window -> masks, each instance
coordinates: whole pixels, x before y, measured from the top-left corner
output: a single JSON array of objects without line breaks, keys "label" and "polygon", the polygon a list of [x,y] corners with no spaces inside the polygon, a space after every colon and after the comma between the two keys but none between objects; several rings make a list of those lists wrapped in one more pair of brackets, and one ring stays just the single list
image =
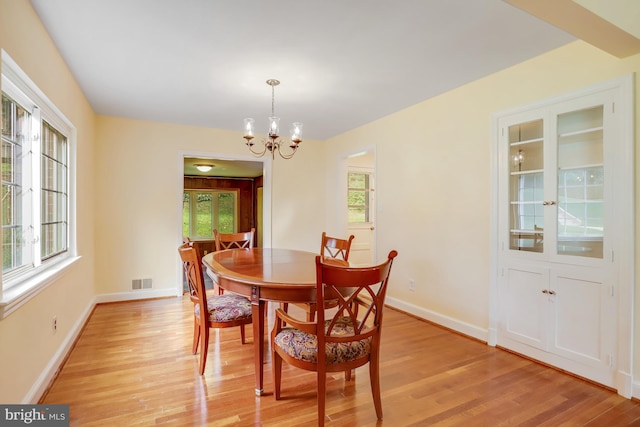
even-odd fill
[{"label": "window", "polygon": [[68,231],[67,200],[68,196],[67,179],[67,153],[68,149],[67,138],[44,120],[42,124],[41,181],[41,259],[48,259],[64,252],[68,249]]},{"label": "window", "polygon": [[74,128],[60,112],[3,51],[2,56],[2,141],[1,163],[2,167],[1,207],[2,215],[2,284],[0,296],[0,316],[6,315],[7,306],[24,293],[30,293],[42,286],[73,261],[76,257],[73,227],[71,220],[71,201],[70,184],[72,173],[70,162]]},{"label": "window", "polygon": [[604,167],[600,166],[592,167],[581,167],[570,169],[560,170],[558,180],[558,239],[562,241],[574,239],[595,238],[604,239]]},{"label": "window", "polygon": [[373,183],[371,172],[348,172],[348,191],[347,195],[348,205],[348,223],[368,223],[373,221],[372,214],[373,202]]},{"label": "window", "polygon": [[204,239],[213,239],[213,228],[222,233],[233,233],[237,231],[237,190],[227,190],[223,191],[217,190],[185,190],[183,200],[183,236],[186,236],[193,240]]}]

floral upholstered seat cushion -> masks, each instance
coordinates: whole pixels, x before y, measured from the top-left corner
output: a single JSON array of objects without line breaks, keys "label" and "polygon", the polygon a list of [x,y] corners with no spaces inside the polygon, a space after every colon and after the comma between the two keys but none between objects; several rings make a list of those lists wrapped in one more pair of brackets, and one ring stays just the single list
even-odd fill
[{"label": "floral upholstered seat cushion", "polygon": [[[291,327],[286,327],[276,335],[274,342],[279,347],[287,354],[292,357],[299,360],[313,363],[317,363],[317,350],[318,344],[316,335],[310,334]],[[371,338],[367,338],[359,341],[340,343],[326,342],[326,354],[327,364],[340,363],[357,359],[368,355],[371,351]],[[348,317],[341,317],[332,330],[332,336],[346,336],[354,334],[354,329],[350,322]],[[329,321],[325,321],[325,327],[328,327]]]},{"label": "floral upholstered seat cushion", "polygon": [[[227,293],[222,295],[214,295],[207,298],[207,302],[210,319],[213,322],[225,322],[243,319],[250,318],[252,313],[250,301],[245,297],[231,293]],[[195,316],[199,318],[200,314],[200,305],[195,303]]]}]

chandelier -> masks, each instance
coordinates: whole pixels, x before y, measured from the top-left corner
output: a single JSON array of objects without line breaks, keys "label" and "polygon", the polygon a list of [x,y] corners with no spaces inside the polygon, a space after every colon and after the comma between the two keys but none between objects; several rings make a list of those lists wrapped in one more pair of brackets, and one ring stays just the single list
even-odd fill
[{"label": "chandelier", "polygon": [[254,136],[254,118],[244,118],[244,138],[249,149],[252,154],[257,157],[261,157],[269,152],[274,160],[276,151],[284,159],[289,159],[293,157],[301,141],[302,123],[294,122],[291,127],[290,133],[291,137],[288,143],[288,148],[283,148],[287,143],[280,138],[279,124],[280,118],[275,116],[275,86],[279,85],[280,81],[274,79],[270,79],[265,82],[271,87],[272,93],[272,102],[271,115],[269,118],[269,126],[268,137],[263,139],[261,148],[255,149],[253,140]]}]

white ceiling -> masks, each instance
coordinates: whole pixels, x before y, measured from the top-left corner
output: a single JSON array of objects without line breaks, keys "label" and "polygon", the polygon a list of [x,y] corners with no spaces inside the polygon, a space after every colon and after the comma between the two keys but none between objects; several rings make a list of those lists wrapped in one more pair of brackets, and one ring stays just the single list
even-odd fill
[{"label": "white ceiling", "polygon": [[[263,170],[264,166],[263,162],[255,161],[226,160],[220,159],[195,158],[184,158],[184,175],[194,177],[198,176],[221,177],[230,177],[255,178],[263,175]],[[202,172],[197,169],[195,165],[208,165],[213,166],[211,170],[206,172]]]},{"label": "white ceiling", "polygon": [[258,132],[266,129],[271,107],[271,89],[264,81],[273,77],[283,82],[276,89],[276,114],[280,117],[283,134],[294,120],[304,122],[304,138],[324,140],[575,40],[572,36],[501,0],[326,0],[320,1],[280,0],[30,0],[96,113],[105,115],[217,128],[241,130],[243,117],[255,117]]}]

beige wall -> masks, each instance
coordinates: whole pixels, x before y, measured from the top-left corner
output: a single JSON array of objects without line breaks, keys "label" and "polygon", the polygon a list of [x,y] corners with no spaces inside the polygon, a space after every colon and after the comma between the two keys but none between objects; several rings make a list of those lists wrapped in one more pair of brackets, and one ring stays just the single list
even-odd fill
[{"label": "beige wall", "polygon": [[[389,295],[391,301],[437,319],[453,319],[453,323],[465,332],[486,333],[489,326],[490,282],[490,249],[492,113],[560,94],[602,81],[640,71],[640,55],[620,60],[580,41],[568,45],[336,137],[328,141],[328,160],[374,144],[377,152],[378,244],[378,258],[382,257],[392,248],[400,251],[394,267]],[[640,375],[640,352],[636,351],[635,378]],[[636,76],[635,112],[639,111],[638,76]],[[409,292],[407,285],[409,278],[415,279],[416,292]],[[328,176],[331,180],[337,170],[335,165],[329,164]],[[640,331],[640,319],[636,319],[635,331]],[[637,334],[634,347],[638,350],[639,339]],[[636,205],[640,199],[636,191]],[[640,303],[636,297],[636,311]],[[636,219],[640,211],[636,207]],[[636,266],[640,265],[636,254]]]},{"label": "beige wall", "polygon": [[[185,126],[154,122],[99,116],[97,127],[97,156],[96,173],[98,197],[96,201],[97,281],[99,294],[114,294],[131,291],[131,279],[152,278],[154,291],[176,291],[181,276],[177,248],[181,242],[183,171],[183,153],[197,153],[201,155],[241,157],[246,160],[253,159],[246,148],[240,132]],[[325,221],[317,207],[324,198],[325,167],[323,145],[316,141],[304,141],[293,160],[276,159],[272,166],[272,246],[314,250]]]},{"label": "beige wall", "polygon": [[[50,362],[63,355],[58,352],[65,346],[70,332],[85,315],[95,294],[94,281],[94,208],[95,204],[94,187],[94,115],[86,100],[27,0],[0,0],[0,45],[72,123],[77,129],[77,220],[78,252],[82,258],[67,274],[14,313],[0,321],[0,403],[21,403],[25,398],[39,392],[32,389],[47,368]],[[52,333],[52,318],[55,314],[58,320],[57,334]]]}]

